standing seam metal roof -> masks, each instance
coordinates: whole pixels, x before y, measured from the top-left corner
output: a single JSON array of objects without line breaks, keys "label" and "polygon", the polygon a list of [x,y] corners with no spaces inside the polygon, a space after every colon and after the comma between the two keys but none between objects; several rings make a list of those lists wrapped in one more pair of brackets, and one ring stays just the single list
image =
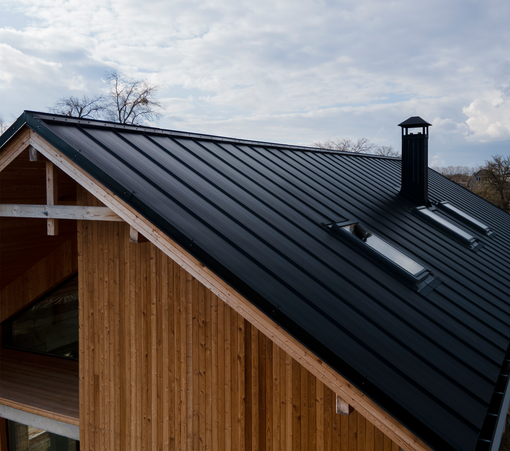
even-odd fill
[{"label": "standing seam metal roof", "polygon": [[[474,450],[486,447],[494,428],[487,413],[499,408],[502,372],[510,340],[510,216],[434,171],[429,170],[429,195],[431,202],[447,201],[493,228],[495,234],[489,237],[437,211],[484,243],[482,249],[475,253],[411,212],[415,205],[400,196],[400,160],[233,139],[65,118],[26,111],[14,129],[25,123],[171,237],[417,435],[434,449]],[[427,268],[443,282],[425,296],[385,267],[325,228],[324,224],[354,219]]]}]

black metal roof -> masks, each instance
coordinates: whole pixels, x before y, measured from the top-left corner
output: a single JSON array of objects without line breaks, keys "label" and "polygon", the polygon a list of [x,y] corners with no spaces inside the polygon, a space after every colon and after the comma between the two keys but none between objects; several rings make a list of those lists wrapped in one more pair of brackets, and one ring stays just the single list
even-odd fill
[{"label": "black metal roof", "polygon": [[[476,450],[489,448],[508,375],[507,354],[510,338],[510,215],[430,169],[429,173],[429,197],[432,202],[447,201],[490,227],[495,232],[490,237],[449,216],[449,220],[473,235],[484,245],[475,252],[412,212],[416,205],[399,195],[401,161],[395,158],[370,156],[201,135],[61,117],[27,111],[0,140],[0,146],[25,123],[157,226],[398,420],[434,449]],[[323,224],[355,220],[430,270],[442,283],[425,295],[380,262],[334,234]]]},{"label": "black metal roof", "polygon": [[409,128],[413,128],[425,126],[431,126],[433,125],[429,123],[422,119],[421,117],[417,116],[413,116],[402,122],[402,123],[398,124],[398,126]]}]

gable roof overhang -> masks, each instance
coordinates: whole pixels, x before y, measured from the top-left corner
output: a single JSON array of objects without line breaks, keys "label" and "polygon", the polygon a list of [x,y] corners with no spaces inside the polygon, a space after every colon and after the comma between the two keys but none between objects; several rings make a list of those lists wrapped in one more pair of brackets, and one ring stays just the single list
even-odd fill
[{"label": "gable roof overhang", "polygon": [[[118,177],[101,168],[101,162],[83,154],[83,150],[57,134],[48,123],[59,126],[69,124],[73,127],[91,126],[108,130],[119,130],[140,134],[165,135],[164,131],[76,120],[26,112],[17,122],[17,129],[26,124],[32,130],[29,143],[104,203],[258,328],[358,410],[404,449],[429,449],[417,436],[421,436],[436,449],[456,449],[442,435],[419,419],[416,414],[403,407],[374,383],[373,379],[364,375],[314,335],[301,324],[292,319],[292,315],[263,295],[242,277],[218,259],[218,255],[203,247],[200,239],[196,239],[145,202],[141,193],[128,189],[126,184],[119,182]],[[204,142],[218,142],[212,137],[180,133],[181,136]],[[272,146],[280,151],[279,146],[251,142],[247,143],[234,140],[238,145],[254,146],[258,150]],[[106,145],[96,138],[88,141],[98,147]],[[170,132],[165,134],[175,140],[180,132]],[[234,145],[229,139],[222,138],[221,144]],[[9,136],[1,138],[5,141],[16,136],[12,131]],[[7,154],[2,161],[11,157]],[[18,144],[14,143],[10,150]]]}]

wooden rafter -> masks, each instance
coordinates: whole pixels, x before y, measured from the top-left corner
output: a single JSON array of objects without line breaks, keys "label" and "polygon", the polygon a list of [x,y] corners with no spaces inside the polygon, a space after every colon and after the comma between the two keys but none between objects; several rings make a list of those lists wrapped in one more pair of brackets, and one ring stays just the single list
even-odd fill
[{"label": "wooden rafter", "polygon": [[22,130],[18,132],[17,136],[12,138],[12,142],[10,141],[0,155],[0,172],[4,170],[13,160],[25,150],[29,147],[30,143],[30,137],[32,132],[26,127]]},{"label": "wooden rafter", "polygon": [[131,225],[130,227],[130,242],[135,243],[139,243],[148,242],[147,238],[146,238],[141,234],[134,228]]},{"label": "wooden rafter", "polygon": [[105,207],[75,206],[51,205],[0,204],[0,217],[40,218],[51,220],[63,219],[80,220],[115,221],[122,221],[122,219],[109,208]]}]

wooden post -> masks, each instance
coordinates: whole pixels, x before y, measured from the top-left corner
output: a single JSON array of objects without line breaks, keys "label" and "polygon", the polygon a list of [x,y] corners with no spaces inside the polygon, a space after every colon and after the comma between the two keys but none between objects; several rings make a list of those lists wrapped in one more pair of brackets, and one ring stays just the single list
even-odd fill
[{"label": "wooden post", "polygon": [[135,243],[141,243],[149,241],[134,228],[131,225],[130,228],[130,242]]},{"label": "wooden post", "polygon": [[[47,205],[56,205],[57,198],[58,194],[57,193],[56,172],[53,163],[48,161],[46,164],[46,183]],[[47,235],[54,236],[58,235],[58,219],[47,219]]]}]

